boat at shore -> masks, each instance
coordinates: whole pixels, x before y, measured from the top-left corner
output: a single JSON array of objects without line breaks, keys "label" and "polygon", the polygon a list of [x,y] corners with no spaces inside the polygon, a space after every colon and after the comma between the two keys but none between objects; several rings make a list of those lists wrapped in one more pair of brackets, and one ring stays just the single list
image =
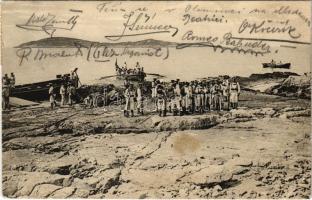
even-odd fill
[{"label": "boat at shore", "polygon": [[142,82],[145,80],[146,74],[144,71],[144,68],[139,66],[139,63],[136,64],[138,65],[134,68],[120,67],[117,62],[117,59],[115,63],[116,75],[116,79],[121,80],[126,80],[136,82]]},{"label": "boat at shore", "polygon": [[55,91],[59,91],[61,84],[65,82],[61,79],[57,78],[56,79],[40,82],[39,82],[28,84],[16,85],[13,89],[12,87],[12,91],[11,95],[14,97],[17,97],[23,99],[35,101],[41,101],[49,99],[49,93],[48,95],[49,87],[52,85],[54,85]]},{"label": "boat at shore", "polygon": [[121,75],[117,75],[116,78],[116,79],[123,80],[127,80],[137,82],[143,82],[145,78],[146,74],[125,74]]},{"label": "boat at shore", "polygon": [[[59,91],[62,84],[67,85],[73,82],[70,77],[70,74],[65,74],[61,75],[56,75],[55,79],[45,81],[26,84],[16,85],[15,86],[11,88],[11,96],[27,100],[36,101],[41,101],[48,100],[49,98],[49,92],[48,92],[51,85],[55,86],[54,87],[55,91]],[[78,68],[76,68],[71,72],[76,74],[77,78],[78,81],[80,79],[79,78],[76,72]]]}]

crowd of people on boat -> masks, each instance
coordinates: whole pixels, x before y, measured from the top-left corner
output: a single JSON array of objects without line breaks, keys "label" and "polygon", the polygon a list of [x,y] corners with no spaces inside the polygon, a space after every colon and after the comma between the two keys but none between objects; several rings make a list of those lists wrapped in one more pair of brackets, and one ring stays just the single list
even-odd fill
[{"label": "crowd of people on boat", "polygon": [[[154,79],[152,83],[152,93],[151,98],[154,109],[160,116],[167,116],[168,113],[172,113],[172,115],[185,115],[197,113],[201,114],[205,112],[214,111],[218,111],[234,109],[238,108],[238,102],[240,91],[240,85],[236,78],[228,78],[218,79],[207,81],[208,80],[198,81],[182,82],[178,79],[170,82],[165,82],[161,80]],[[143,84],[141,83],[135,88],[133,84],[126,80],[124,95],[126,101],[124,109],[124,116],[129,117],[134,117],[134,111],[137,110],[138,115],[144,115],[144,98],[146,97],[143,93]]]},{"label": "crowd of people on boat", "polygon": [[2,109],[5,110],[9,110],[10,108],[10,96],[12,91],[12,87],[13,89],[15,85],[15,75],[12,71],[9,78],[8,74],[5,74],[2,78]]},{"label": "crowd of people on boat", "polygon": [[128,68],[127,65],[126,61],[122,67],[121,67],[117,64],[117,60],[115,64],[116,74],[120,76],[127,75],[140,75],[144,74],[144,67],[141,67],[139,63],[140,62],[137,62],[135,68]]}]

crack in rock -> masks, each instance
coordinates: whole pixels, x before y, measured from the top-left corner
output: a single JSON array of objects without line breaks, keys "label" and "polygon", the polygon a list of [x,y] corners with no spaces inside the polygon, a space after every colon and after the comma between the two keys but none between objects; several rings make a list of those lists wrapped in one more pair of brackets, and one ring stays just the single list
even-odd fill
[{"label": "crack in rock", "polygon": [[134,161],[131,165],[135,165],[134,164],[136,160],[141,160],[141,161],[138,165],[137,167],[140,167],[146,159],[151,158],[149,157],[161,148],[163,143],[167,143],[166,142],[168,139],[173,133],[174,132],[170,132],[162,138],[160,142],[157,146],[157,148],[152,151],[145,154],[146,155],[136,157]]}]

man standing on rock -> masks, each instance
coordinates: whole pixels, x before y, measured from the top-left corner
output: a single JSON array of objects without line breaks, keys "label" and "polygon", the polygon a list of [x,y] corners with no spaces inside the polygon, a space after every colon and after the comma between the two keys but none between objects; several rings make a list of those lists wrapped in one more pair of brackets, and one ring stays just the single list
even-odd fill
[{"label": "man standing on rock", "polygon": [[65,104],[65,100],[66,90],[64,84],[62,84],[60,88],[61,102],[61,106],[64,106]]},{"label": "man standing on rock", "polygon": [[204,95],[204,109],[205,113],[206,111],[210,111],[210,94],[209,87],[207,82],[205,82],[203,91]]},{"label": "man standing on rock", "polygon": [[222,86],[222,82],[220,79],[217,83],[217,106],[219,111],[222,111],[223,109],[223,93]]},{"label": "man standing on rock", "polygon": [[75,93],[75,87],[71,84],[69,84],[68,91],[68,104],[71,105],[73,104],[73,100]]},{"label": "man standing on rock", "polygon": [[181,115],[182,113],[182,108],[181,101],[182,103],[181,91],[180,80],[178,79],[177,78],[176,83],[174,90],[174,100],[173,111],[173,115]]},{"label": "man standing on rock", "polygon": [[172,112],[174,104],[174,95],[175,81],[173,80],[171,80],[166,89],[167,99],[167,103],[168,109],[166,110],[170,113]]},{"label": "man standing on rock", "polygon": [[204,97],[203,99],[204,95],[203,92],[202,83],[198,83],[198,84],[195,91],[196,95],[196,111],[200,113],[201,115],[203,112],[203,101]]},{"label": "man standing on rock", "polygon": [[7,74],[6,73],[2,80],[2,102],[3,102],[2,104],[3,110],[10,109],[10,104],[9,106],[10,102],[9,104],[11,89],[10,84],[10,80]]},{"label": "man standing on rock", "polygon": [[[223,80],[223,81],[221,86],[223,98],[223,106],[222,104],[223,109],[228,110],[229,110],[229,83],[228,79],[227,79]],[[227,104],[227,106],[224,105]]]},{"label": "man standing on rock", "polygon": [[186,86],[186,106],[187,110],[189,113],[193,113],[193,89],[191,84],[189,83],[187,83]]},{"label": "man standing on rock", "polygon": [[135,92],[133,86],[133,84],[130,84],[126,89],[124,93],[125,99],[126,99],[126,103],[124,111],[124,116],[129,117],[129,112],[131,115],[131,117],[134,117],[134,110],[135,104],[134,106]]},{"label": "man standing on rock", "polygon": [[162,81],[159,81],[159,83],[156,88],[157,88],[157,96],[158,106],[159,116],[163,116],[164,118],[166,115],[167,109],[166,105],[167,107],[167,96],[166,91],[164,85]]},{"label": "man standing on rock", "polygon": [[53,85],[51,85],[49,89],[49,97],[51,109],[54,109],[56,106],[56,101],[55,97],[56,99],[55,89]]},{"label": "man standing on rock", "polygon": [[211,88],[212,97],[213,105],[213,109],[218,110],[222,109],[220,107],[220,86],[217,80],[215,80],[214,82],[213,80],[212,90]]},{"label": "man standing on rock", "polygon": [[157,103],[157,94],[156,90],[157,80],[156,78],[153,78],[152,85],[152,102],[154,105],[154,111],[157,111],[157,106],[158,108]]},{"label": "man standing on rock", "polygon": [[188,83],[184,82],[183,81],[181,88],[181,106],[182,114],[186,114],[186,107],[187,109],[186,101],[187,103],[186,96],[186,92],[187,88],[186,84]]},{"label": "man standing on rock", "polygon": [[143,102],[142,87],[142,83],[140,83],[138,87],[136,92],[137,100],[137,110],[138,114],[144,115],[143,114]]},{"label": "man standing on rock", "polygon": [[238,99],[240,92],[240,86],[236,79],[237,78],[233,78],[233,80],[230,84],[230,102],[231,106],[233,109],[237,109],[238,105]]}]

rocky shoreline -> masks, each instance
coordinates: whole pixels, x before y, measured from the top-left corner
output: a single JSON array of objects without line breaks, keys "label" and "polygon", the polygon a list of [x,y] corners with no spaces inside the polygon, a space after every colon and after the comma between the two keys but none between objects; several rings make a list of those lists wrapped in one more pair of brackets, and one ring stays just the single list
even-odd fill
[{"label": "rocky shoreline", "polygon": [[[79,107],[59,109],[53,111],[43,108],[17,110],[10,113],[4,113],[3,145],[3,194],[8,197],[43,198],[185,198],[309,198],[311,185],[310,111],[309,101],[284,98],[257,93],[245,92],[241,96],[242,101],[239,109],[230,111],[213,112],[202,115],[179,116],[170,116],[163,118],[148,112],[143,117],[124,118],[118,109],[113,107],[105,111],[101,108],[85,109]],[[270,98],[271,104],[264,103]]]}]

